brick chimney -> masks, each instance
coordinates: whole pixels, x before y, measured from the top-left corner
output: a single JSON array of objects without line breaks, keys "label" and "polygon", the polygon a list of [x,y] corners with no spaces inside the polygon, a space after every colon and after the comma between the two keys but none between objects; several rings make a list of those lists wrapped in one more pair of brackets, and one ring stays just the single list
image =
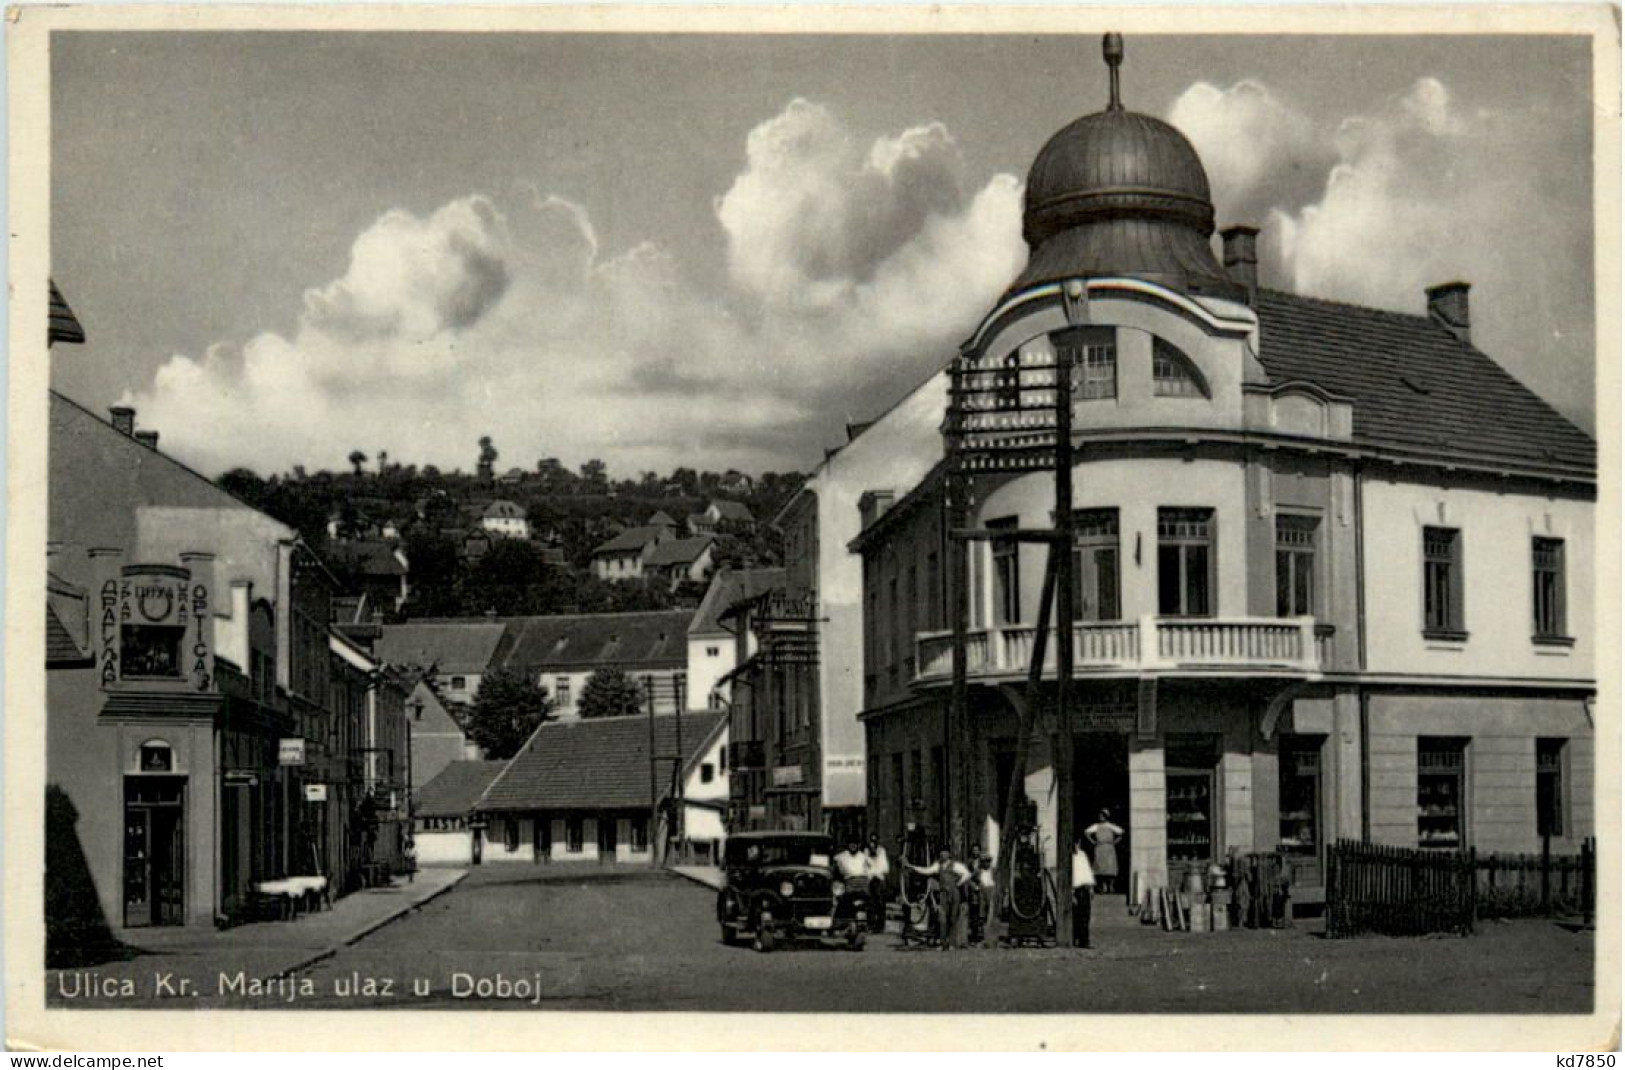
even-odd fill
[{"label": "brick chimney", "polygon": [[1255,302],[1258,288],[1258,275],[1256,243],[1259,228],[1248,226],[1238,225],[1227,228],[1221,232],[1223,247],[1223,266],[1231,279],[1247,288],[1249,304]]},{"label": "brick chimney", "polygon": [[109,409],[112,419],[114,429],[127,436],[133,436],[136,412],[133,408],[125,406],[115,406]]},{"label": "brick chimney", "polygon": [[1461,341],[1471,343],[1470,329],[1469,282],[1455,281],[1431,287],[1426,290],[1428,312],[1431,319],[1442,326]]},{"label": "brick chimney", "polygon": [[134,433],[136,440],[150,449],[156,451],[158,446],[159,436],[159,432],[155,430],[139,430]]}]

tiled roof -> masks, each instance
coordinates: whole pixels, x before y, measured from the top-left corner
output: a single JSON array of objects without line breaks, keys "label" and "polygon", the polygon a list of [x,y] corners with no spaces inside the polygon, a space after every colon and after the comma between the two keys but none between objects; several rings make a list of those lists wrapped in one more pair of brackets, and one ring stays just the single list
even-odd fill
[{"label": "tiled roof", "polygon": [[745,570],[724,569],[714,576],[689,628],[689,635],[727,634],[728,630],[720,624],[721,613],[737,602],[754,597],[786,583],[787,573],[784,568]]},{"label": "tiled roof", "polygon": [[505,630],[501,623],[484,619],[473,619],[464,621],[419,622],[385,626],[375,646],[375,654],[385,662],[398,666],[436,667],[440,673],[483,673],[490,667]]},{"label": "tiled roof", "polygon": [[644,557],[644,563],[649,566],[658,567],[689,564],[699,559],[706,549],[715,541],[706,535],[688,538],[664,540],[651,547]]},{"label": "tiled roof", "polygon": [[399,576],[407,574],[408,570],[397,555],[395,544],[383,540],[337,540],[329,543],[323,554],[336,572],[353,572],[366,576]]},{"label": "tiled roof", "polygon": [[1274,382],[1307,381],[1353,402],[1355,440],[1358,444],[1435,453],[1463,453],[1506,462],[1596,470],[1596,442],[1491,359],[1427,317],[1366,308],[1263,289],[1258,296],[1257,310],[1261,325],[1260,360]]},{"label": "tiled roof", "polygon": [[48,572],[48,588],[46,626],[47,666],[63,666],[86,662],[92,657],[89,645],[89,604],[86,591]]},{"label": "tiled roof", "polygon": [[485,508],[482,515],[486,518],[513,519],[524,519],[527,515],[525,510],[519,504],[506,500],[496,500],[489,503]]},{"label": "tiled roof", "polygon": [[415,816],[433,818],[461,817],[470,813],[481,796],[501,773],[507,763],[503,761],[461,760],[452,762],[420,789],[413,806]]},{"label": "tiled roof", "polygon": [[80,323],[52,279],[49,285],[49,307],[48,344],[57,342],[84,343],[86,336]]},{"label": "tiled roof", "polygon": [[595,548],[592,553],[595,557],[601,554],[639,552],[647,545],[660,539],[666,533],[659,527],[639,526],[627,529]]},{"label": "tiled roof", "polygon": [[693,611],[685,610],[507,618],[512,650],[502,660],[502,666],[531,674],[544,670],[613,666],[625,669],[664,668],[686,665],[686,635]]},{"label": "tiled roof", "polygon": [[714,510],[720,519],[750,523],[754,521],[754,516],[744,503],[736,501],[721,499],[716,499],[710,502],[710,508]]},{"label": "tiled roof", "polygon": [[676,523],[675,519],[663,510],[659,510],[646,520],[646,526],[672,526]]},{"label": "tiled roof", "polygon": [[[575,809],[650,808],[650,718],[640,716],[549,722],[540,727],[486,792],[477,809],[484,811],[503,811]],[[672,758],[677,755],[678,716],[666,715],[653,718],[657,796],[664,798],[672,782]],[[683,766],[688,767],[726,722],[727,714],[721,710],[682,714]]]}]

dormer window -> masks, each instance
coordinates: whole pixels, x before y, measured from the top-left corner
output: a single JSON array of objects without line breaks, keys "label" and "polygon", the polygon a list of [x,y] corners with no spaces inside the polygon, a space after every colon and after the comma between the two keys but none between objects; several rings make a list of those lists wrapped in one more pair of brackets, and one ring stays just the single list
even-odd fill
[{"label": "dormer window", "polygon": [[1153,348],[1153,372],[1154,394],[1158,396],[1175,397],[1208,397],[1209,393],[1193,362],[1178,348],[1160,338],[1155,338]]}]

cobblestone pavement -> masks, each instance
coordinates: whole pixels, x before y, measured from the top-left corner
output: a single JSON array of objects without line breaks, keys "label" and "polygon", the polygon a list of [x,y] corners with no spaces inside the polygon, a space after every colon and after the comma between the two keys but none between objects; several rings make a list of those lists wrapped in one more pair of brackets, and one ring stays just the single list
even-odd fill
[{"label": "cobblestone pavement", "polygon": [[905,950],[894,934],[872,937],[865,952],[810,948],[762,954],[720,943],[712,891],[663,871],[484,866],[456,888],[292,978],[221,991],[211,974],[197,1003],[306,1008],[362,1007],[611,1010],[1196,1013],[1579,1013],[1591,1009],[1594,934],[1547,921],[1489,923],[1473,938],[1324,940],[1317,924],[1290,930],[1168,935],[1137,924],[1117,900],[1097,906],[1096,950]]}]

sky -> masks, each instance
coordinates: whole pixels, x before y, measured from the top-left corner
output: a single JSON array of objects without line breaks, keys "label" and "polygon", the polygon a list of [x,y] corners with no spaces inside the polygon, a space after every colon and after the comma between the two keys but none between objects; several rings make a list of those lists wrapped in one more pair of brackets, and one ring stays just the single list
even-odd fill
[{"label": "sky", "polygon": [[[483,434],[494,438],[500,468],[603,458],[616,478],[679,467],[808,470],[851,422],[871,418],[943,364],[1022,268],[1021,199],[1025,170],[1051,133],[1106,101],[1098,37],[57,32],[52,53],[52,274],[87,329],[89,343],[53,349],[52,386],[93,409],[132,403],[168,451],[206,471],[345,468],[349,452],[472,471]],[[1569,418],[1593,430],[1594,323],[1589,40],[1563,37],[1127,37],[1124,104],[1175,123],[1200,151],[1214,188],[1218,222],[1259,225],[1264,285],[1419,314],[1428,284],[1471,281],[1474,341]]]}]

